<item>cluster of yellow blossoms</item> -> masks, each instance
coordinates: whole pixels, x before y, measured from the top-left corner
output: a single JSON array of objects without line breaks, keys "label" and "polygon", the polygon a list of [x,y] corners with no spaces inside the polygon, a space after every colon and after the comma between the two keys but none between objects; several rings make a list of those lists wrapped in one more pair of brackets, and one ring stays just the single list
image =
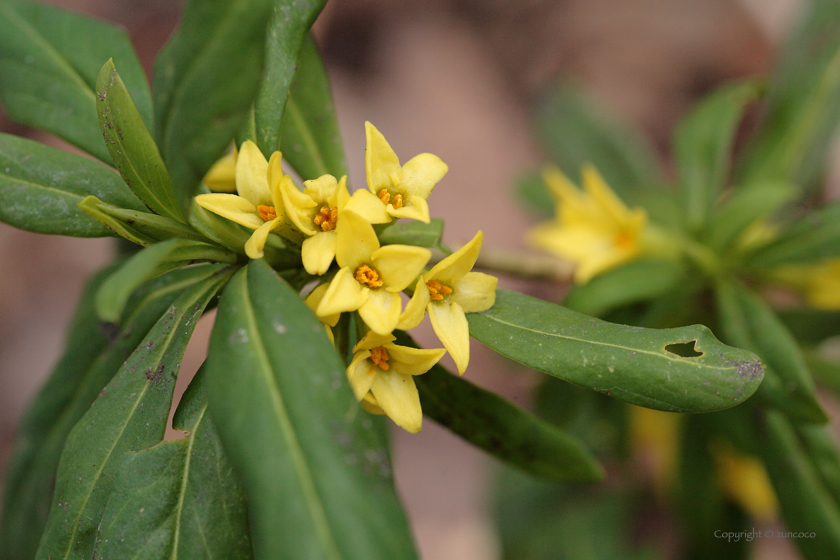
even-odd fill
[{"label": "cluster of yellow blossoms", "polygon": [[[273,233],[301,246],[302,266],[310,274],[320,276],[337,269],[329,282],[320,283],[307,297],[307,303],[328,329],[336,325],[342,312],[356,312],[363,322],[362,337],[353,349],[354,356],[346,372],[356,398],[367,411],[386,415],[412,434],[421,430],[422,414],[418,393],[412,376],[426,373],[448,350],[462,375],[469,362],[469,331],[465,313],[484,311],[494,304],[497,278],[471,270],[482,247],[482,233],[427,271],[432,254],[427,248],[408,245],[381,245],[373,226],[404,217],[430,223],[427,199],[449,168],[433,154],[420,154],[402,165],[383,135],[371,123],[366,123],[366,170],[368,190],[347,191],[346,179],[326,175],[305,182],[301,191],[281,169],[281,152],[275,152],[267,161],[255,143],[246,140],[237,152],[223,159],[209,172],[204,184],[216,192],[196,196],[196,202],[205,209],[254,230],[244,249],[249,258],[261,259],[269,235]],[[409,330],[420,324],[426,312],[445,349],[416,349],[393,344],[395,329]],[[400,293],[412,289],[413,293],[404,310]]]}]

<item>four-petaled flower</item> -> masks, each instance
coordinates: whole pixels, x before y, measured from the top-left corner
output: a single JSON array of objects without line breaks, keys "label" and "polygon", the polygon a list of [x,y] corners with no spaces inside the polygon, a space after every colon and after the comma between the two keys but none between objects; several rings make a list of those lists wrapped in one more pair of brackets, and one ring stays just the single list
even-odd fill
[{"label": "four-petaled flower", "polygon": [[494,277],[483,273],[471,271],[480,252],[484,234],[480,230],[473,239],[457,251],[437,264],[417,282],[414,293],[398,323],[397,328],[407,330],[414,328],[421,322],[424,316],[424,311],[428,311],[434,331],[452,357],[461,375],[466,370],[469,360],[469,328],[465,313],[479,312],[489,309],[495,302],[495,292],[498,280]]},{"label": "four-petaled flower", "polygon": [[353,347],[354,357],[347,370],[347,377],[357,400],[370,412],[386,414],[398,425],[411,433],[420,432],[422,425],[422,412],[417,389],[412,376],[425,373],[440,360],[445,353],[445,349],[420,349],[394,345],[394,335],[381,335],[370,331]]},{"label": "four-petaled flower", "polygon": [[449,167],[435,155],[427,153],[419,154],[401,166],[398,157],[380,132],[370,123],[366,121],[366,167],[367,181],[370,192],[376,196],[385,207],[388,214],[395,218],[408,218],[430,223],[429,207],[426,200],[438,182],[444,177]]},{"label": "four-petaled flower", "polygon": [[532,244],[576,264],[574,279],[576,283],[583,284],[600,273],[637,258],[641,252],[642,240],[647,224],[647,213],[641,208],[628,209],[608,186],[594,167],[589,164],[582,169],[583,192],[573,184],[555,167],[544,169],[543,176],[557,202],[556,221],[542,224],[530,231],[529,240]]}]

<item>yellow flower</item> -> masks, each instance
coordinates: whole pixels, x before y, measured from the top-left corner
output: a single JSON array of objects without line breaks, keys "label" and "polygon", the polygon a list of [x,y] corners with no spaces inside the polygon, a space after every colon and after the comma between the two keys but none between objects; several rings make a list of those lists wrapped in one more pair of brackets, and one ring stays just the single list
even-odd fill
[{"label": "yellow flower", "polygon": [[435,155],[426,153],[417,155],[402,166],[393,150],[380,132],[370,123],[366,121],[366,165],[367,181],[370,192],[379,199],[389,215],[395,218],[409,218],[430,223],[429,209],[426,200],[436,185],[448,171],[448,166]]},{"label": "yellow flower", "polygon": [[353,349],[354,357],[347,370],[348,379],[356,398],[370,412],[387,414],[395,423],[410,433],[418,433],[422,426],[422,412],[417,389],[412,376],[425,373],[440,360],[445,353],[444,349],[420,349],[400,346],[393,344],[394,336],[389,334],[383,336],[371,331],[365,335]]},{"label": "yellow flower", "polygon": [[471,241],[436,265],[418,281],[413,295],[398,323],[397,328],[404,330],[409,330],[417,326],[424,318],[424,310],[428,311],[431,323],[436,334],[452,357],[460,374],[464,374],[469,362],[469,329],[465,313],[479,312],[489,309],[495,302],[495,292],[498,281],[495,277],[485,274],[471,271],[480,252],[483,240],[483,234],[480,230]]},{"label": "yellow flower", "polygon": [[293,186],[290,176],[283,174],[280,167],[281,153],[276,151],[267,162],[256,144],[247,140],[242,145],[236,161],[235,178],[238,195],[222,193],[203,194],[196,197],[196,202],[203,208],[255,231],[245,245],[245,251],[249,258],[256,259],[262,258],[268,235],[273,231],[282,232],[285,236],[294,238],[294,232],[288,226],[284,227],[284,210],[280,186],[287,182]]},{"label": "yellow flower", "polygon": [[840,310],[840,258],[834,258],[816,264],[796,265],[781,267],[772,273],[773,277],[793,287],[801,292],[809,305],[817,309],[834,310]]},{"label": "yellow flower", "polygon": [[553,167],[544,169],[543,177],[558,203],[555,222],[540,225],[530,231],[528,239],[531,244],[576,264],[574,279],[576,283],[583,284],[600,273],[637,258],[640,253],[641,239],[647,224],[647,213],[639,207],[630,211],[608,186],[594,167],[589,164],[582,169],[583,193],[557,169]]},{"label": "yellow flower", "polygon": [[725,493],[756,519],[765,520],[773,519],[776,515],[778,508],[777,499],[768,475],[763,464],[755,458],[738,452],[729,444],[725,442],[717,442],[711,448],[717,468],[718,477]]},{"label": "yellow flower", "polygon": [[238,151],[234,143],[233,150],[222,157],[212,166],[203,179],[203,183],[213,192],[221,192],[236,193],[235,170],[238,155]]},{"label": "yellow flower", "polygon": [[399,319],[402,305],[400,294],[422,271],[431,256],[431,251],[420,247],[401,245],[387,245],[382,248],[370,223],[353,211],[345,209],[336,229],[336,261],[341,268],[330,283],[316,311],[321,318],[338,313],[356,310],[370,329],[383,336],[392,332]]}]

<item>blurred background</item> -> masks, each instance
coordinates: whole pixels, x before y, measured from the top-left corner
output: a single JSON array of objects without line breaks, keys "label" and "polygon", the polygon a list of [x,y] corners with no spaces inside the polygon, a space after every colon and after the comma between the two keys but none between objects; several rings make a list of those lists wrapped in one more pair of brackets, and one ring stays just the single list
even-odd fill
[{"label": "blurred background", "polygon": [[[314,28],[330,72],[349,167],[351,188],[364,186],[364,120],[376,124],[403,162],[421,152],[436,153],[451,169],[430,199],[432,216],[446,219],[445,240],[453,245],[463,244],[482,228],[487,248],[524,250],[523,234],[534,220],[513,201],[512,181],[521,171],[538,166],[542,159],[531,128],[529,107],[557,78],[576,80],[618,115],[646,131],[668,170],[667,147],[673,125],[694,101],[725,81],[768,72],[775,54],[805,3],[799,0],[481,0],[331,0]],[[18,419],[61,352],[65,328],[87,275],[109,260],[111,241],[52,238],[26,233],[0,224],[0,465],[4,464]],[[495,466],[489,458],[428,421],[418,436],[394,430],[396,478],[423,557],[432,560],[484,560],[498,557],[498,544],[488,509],[488,490]],[[155,55],[176,25],[181,3],[168,0],[65,0],[57,3],[125,26],[149,75]],[[473,340],[473,357],[467,375],[470,381],[499,392],[525,407],[533,377],[517,365],[495,359]],[[206,319],[200,323],[182,369],[185,379],[194,372],[203,356],[212,322]],[[556,300],[560,285],[531,285],[501,277],[501,285]],[[63,146],[55,139],[10,123],[0,112],[0,130]],[[760,558],[790,558],[789,543],[775,540],[757,551]],[[430,331],[418,337],[435,345]]]}]

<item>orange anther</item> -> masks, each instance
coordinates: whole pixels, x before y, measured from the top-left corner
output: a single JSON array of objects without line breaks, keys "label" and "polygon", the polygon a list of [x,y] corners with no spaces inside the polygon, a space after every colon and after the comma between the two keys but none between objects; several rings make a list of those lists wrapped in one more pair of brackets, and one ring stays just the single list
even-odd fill
[{"label": "orange anther", "polygon": [[617,233],[614,237],[614,243],[617,247],[622,248],[628,248],[632,246],[635,242],[634,236],[630,233],[624,231]]},{"label": "orange anther", "polygon": [[430,299],[437,301],[442,300],[445,295],[451,294],[453,290],[449,287],[442,283],[437,280],[431,280],[426,283],[429,290],[430,295]]},{"label": "orange anther", "polygon": [[383,189],[379,192],[378,196],[381,201],[385,204],[387,205],[389,203],[390,199],[390,193],[386,190],[388,189]]},{"label": "orange anther", "polygon": [[401,194],[397,194],[394,198],[393,206],[396,210],[397,209],[401,208],[403,205],[403,198]]},{"label": "orange anther", "polygon": [[379,277],[377,272],[367,265],[361,265],[354,271],[354,278],[361,284],[371,289],[380,287],[383,285],[383,281]]},{"label": "orange anther", "polygon": [[385,371],[389,370],[390,366],[388,362],[389,360],[389,356],[387,350],[382,346],[371,349],[371,360],[376,366]]},{"label": "orange anther", "polygon": [[257,209],[258,213],[263,220],[267,222],[277,218],[276,209],[272,206],[260,205]]},{"label": "orange anther", "polygon": [[325,232],[331,231],[335,229],[338,211],[335,207],[331,208],[325,205],[321,208],[319,213],[313,219],[314,224],[320,227]]}]

